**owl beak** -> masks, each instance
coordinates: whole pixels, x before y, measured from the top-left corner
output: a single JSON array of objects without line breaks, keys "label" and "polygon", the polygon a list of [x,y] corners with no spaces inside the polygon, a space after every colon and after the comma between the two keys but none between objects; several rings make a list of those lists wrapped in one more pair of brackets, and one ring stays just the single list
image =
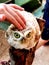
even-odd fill
[{"label": "owl beak", "polygon": [[25,41],[26,40],[25,37],[22,37],[21,41]]},{"label": "owl beak", "polygon": [[23,36],[21,39],[21,42],[24,38]]}]

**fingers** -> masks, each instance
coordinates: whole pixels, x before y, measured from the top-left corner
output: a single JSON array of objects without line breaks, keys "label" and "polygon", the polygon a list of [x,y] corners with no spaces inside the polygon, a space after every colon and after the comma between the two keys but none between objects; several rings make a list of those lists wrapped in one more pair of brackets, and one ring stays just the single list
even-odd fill
[{"label": "fingers", "polygon": [[17,24],[17,22],[18,22],[24,29],[26,25],[25,24],[19,15],[15,12],[14,11],[12,8],[12,7],[7,6],[6,8],[9,13],[16,19],[14,20],[18,20],[17,21],[15,24]]},{"label": "fingers", "polygon": [[11,9],[10,12],[20,24],[24,29],[26,27],[25,22],[26,22],[24,18],[22,16],[18,11],[16,12],[15,13],[14,9],[10,8]]},{"label": "fingers", "polygon": [[6,18],[7,17],[3,14],[0,14],[0,22],[4,21]]},{"label": "fingers", "polygon": [[10,23],[14,24],[15,26],[16,27],[20,30],[24,29],[22,27],[17,21],[8,11],[4,10],[5,12],[6,18],[9,22],[10,20]]},{"label": "fingers", "polygon": [[15,4],[7,4],[10,6],[16,9],[18,9],[22,11],[25,9]]},{"label": "fingers", "polygon": [[16,28],[23,30],[21,29],[25,28],[25,23],[26,25],[25,21],[26,22],[22,15],[20,14],[21,13],[15,10],[19,10],[18,9],[22,11],[23,10],[25,10],[23,8],[14,4],[5,4],[4,6],[3,4],[0,10],[1,14],[0,12],[0,21],[4,21],[6,19],[11,23],[15,25],[15,27],[18,27]]},{"label": "fingers", "polygon": [[21,15],[20,11],[17,11],[18,16],[21,17],[22,21],[23,19],[24,24],[26,24],[26,22],[25,18]]},{"label": "fingers", "polygon": [[16,14],[17,12],[17,14],[23,21],[25,25],[26,23],[26,22],[25,18],[21,15],[20,11],[17,10],[13,8],[12,9]]}]

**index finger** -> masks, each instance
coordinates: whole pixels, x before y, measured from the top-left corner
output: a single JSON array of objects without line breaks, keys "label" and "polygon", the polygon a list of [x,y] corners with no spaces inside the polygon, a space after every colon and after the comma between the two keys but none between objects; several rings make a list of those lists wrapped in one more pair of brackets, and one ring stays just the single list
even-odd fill
[{"label": "index finger", "polygon": [[16,9],[18,9],[22,11],[25,9],[15,4],[7,4],[10,6]]}]

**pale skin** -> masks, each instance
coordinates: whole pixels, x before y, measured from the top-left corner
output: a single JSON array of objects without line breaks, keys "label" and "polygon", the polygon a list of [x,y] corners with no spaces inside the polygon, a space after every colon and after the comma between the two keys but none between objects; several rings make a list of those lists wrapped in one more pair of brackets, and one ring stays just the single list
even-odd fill
[{"label": "pale skin", "polygon": [[20,30],[24,29],[25,27],[25,22],[26,22],[24,18],[20,13],[19,11],[18,13],[18,10],[23,11],[25,9],[17,5],[13,4],[0,4],[0,22],[6,20],[7,20],[11,23],[15,25],[15,27],[16,27]]},{"label": "pale skin", "polygon": [[[23,11],[25,9],[17,5],[13,4],[0,4],[0,22],[5,21],[3,20],[7,20],[20,30],[24,29],[26,26],[26,21],[22,15],[21,16],[20,12],[17,11],[19,10]],[[40,37],[38,44],[36,48],[38,49],[40,47],[49,41],[49,40],[44,40],[41,38]]]}]

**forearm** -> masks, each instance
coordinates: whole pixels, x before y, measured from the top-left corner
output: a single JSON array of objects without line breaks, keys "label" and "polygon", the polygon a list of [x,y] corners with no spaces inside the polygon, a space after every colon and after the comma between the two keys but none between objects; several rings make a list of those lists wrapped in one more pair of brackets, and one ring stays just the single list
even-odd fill
[{"label": "forearm", "polygon": [[38,44],[36,48],[37,49],[48,42],[49,40],[44,40],[41,38],[40,37]]}]

